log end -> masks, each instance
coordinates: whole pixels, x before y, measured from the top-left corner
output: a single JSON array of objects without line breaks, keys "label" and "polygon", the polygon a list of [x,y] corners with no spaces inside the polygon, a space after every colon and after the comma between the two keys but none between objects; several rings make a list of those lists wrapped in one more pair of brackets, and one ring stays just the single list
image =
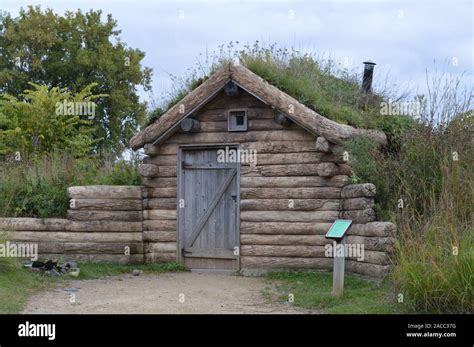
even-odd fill
[{"label": "log end", "polygon": [[330,151],[330,145],[329,143],[325,138],[320,136],[316,140],[316,150],[320,152],[329,153]]},{"label": "log end", "polygon": [[370,183],[366,183],[362,184],[354,184],[348,185],[342,188],[341,194],[341,198],[346,199],[346,198],[369,197],[374,197],[376,194],[376,188],[374,184]]}]

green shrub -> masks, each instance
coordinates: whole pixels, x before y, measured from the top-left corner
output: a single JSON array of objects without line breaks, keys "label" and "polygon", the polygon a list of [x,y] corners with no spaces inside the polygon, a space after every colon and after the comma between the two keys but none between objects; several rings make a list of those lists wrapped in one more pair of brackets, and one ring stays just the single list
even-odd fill
[{"label": "green shrub", "polygon": [[142,185],[142,176],[138,173],[136,164],[121,160],[117,162],[106,161],[99,169],[98,176],[95,184],[110,185]]},{"label": "green shrub", "polygon": [[136,161],[113,161],[112,159],[96,157],[84,158],[75,158],[65,154],[54,153],[50,155],[36,158],[30,161],[6,162],[0,162],[0,217],[35,217],[40,218],[65,216],[68,206],[67,187],[81,185],[141,185],[141,177],[138,172]]},{"label": "green shrub", "polygon": [[49,87],[45,85],[30,84],[30,88],[18,97],[4,94],[0,97],[0,155],[12,155],[19,152],[24,159],[32,155],[50,153],[55,150],[66,150],[76,156],[83,156],[89,154],[101,139],[94,139],[94,133],[93,122],[84,115],[79,115],[65,107],[65,103],[94,106],[96,101],[106,95],[94,95],[92,89],[97,85],[92,83],[76,94],[73,94],[65,88]]}]

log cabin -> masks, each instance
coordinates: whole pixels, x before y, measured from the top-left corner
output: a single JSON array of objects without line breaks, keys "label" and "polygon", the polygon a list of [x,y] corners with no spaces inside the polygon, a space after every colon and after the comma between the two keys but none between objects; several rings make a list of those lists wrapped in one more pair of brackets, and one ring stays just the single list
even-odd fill
[{"label": "log cabin", "polygon": [[143,195],[143,241],[145,262],[177,261],[191,269],[215,271],[235,271],[248,272],[280,268],[328,270],[332,269],[332,259],[325,256],[325,234],[334,220],[340,218],[350,219],[354,222],[346,242],[365,244],[365,260],[347,259],[346,264],[347,271],[372,276],[381,276],[388,270],[388,255],[392,246],[395,225],[377,221],[373,208],[375,188],[372,184],[350,184],[351,170],[344,147],[345,142],[358,136],[367,136],[384,146],[387,140],[382,131],[361,129],[337,123],[320,115],[242,66],[229,63],[222,67],[154,122],[135,135],[129,143],[134,151],[143,148],[145,155],[140,170],[144,182]]}]

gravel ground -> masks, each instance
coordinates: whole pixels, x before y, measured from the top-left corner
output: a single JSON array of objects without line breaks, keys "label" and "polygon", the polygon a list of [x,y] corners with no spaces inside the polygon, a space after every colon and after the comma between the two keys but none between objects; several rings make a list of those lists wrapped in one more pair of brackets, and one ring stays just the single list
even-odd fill
[{"label": "gravel ground", "polygon": [[[274,285],[263,278],[238,276],[221,274],[187,272],[183,273],[151,274],[143,274],[139,276],[124,275],[92,280],[81,280],[69,281],[67,286],[33,295],[22,313],[67,314],[91,313],[96,314],[114,313],[133,314],[210,314],[214,313],[229,314],[281,314],[314,313],[299,309],[287,303],[279,303],[265,299],[263,292],[274,293],[275,289]],[[75,297],[75,303],[71,303],[71,294],[64,288],[73,288]]]}]

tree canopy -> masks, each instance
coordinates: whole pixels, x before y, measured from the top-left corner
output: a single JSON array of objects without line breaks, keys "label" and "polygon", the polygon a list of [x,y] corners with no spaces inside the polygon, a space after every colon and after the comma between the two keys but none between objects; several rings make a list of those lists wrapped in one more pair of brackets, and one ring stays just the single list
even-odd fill
[{"label": "tree canopy", "polygon": [[137,88],[141,86],[148,91],[151,87],[152,70],[141,65],[145,54],[140,50],[127,47],[120,39],[121,31],[117,29],[117,23],[110,14],[103,20],[101,11],[91,11],[84,13],[79,10],[74,12],[68,11],[62,16],[55,13],[50,9],[42,10],[39,6],[35,7],[30,6],[26,10],[22,9],[16,19],[6,13],[0,21],[0,93],[7,93],[15,97],[22,98],[29,82],[50,87],[65,88],[72,93],[79,93],[92,83],[96,84],[94,92],[98,94],[108,94],[107,98],[97,99],[96,115],[92,121],[94,139],[104,139],[96,144],[103,149],[119,154],[123,148],[128,147],[128,140],[143,120],[146,113],[146,104],[140,103]]}]

